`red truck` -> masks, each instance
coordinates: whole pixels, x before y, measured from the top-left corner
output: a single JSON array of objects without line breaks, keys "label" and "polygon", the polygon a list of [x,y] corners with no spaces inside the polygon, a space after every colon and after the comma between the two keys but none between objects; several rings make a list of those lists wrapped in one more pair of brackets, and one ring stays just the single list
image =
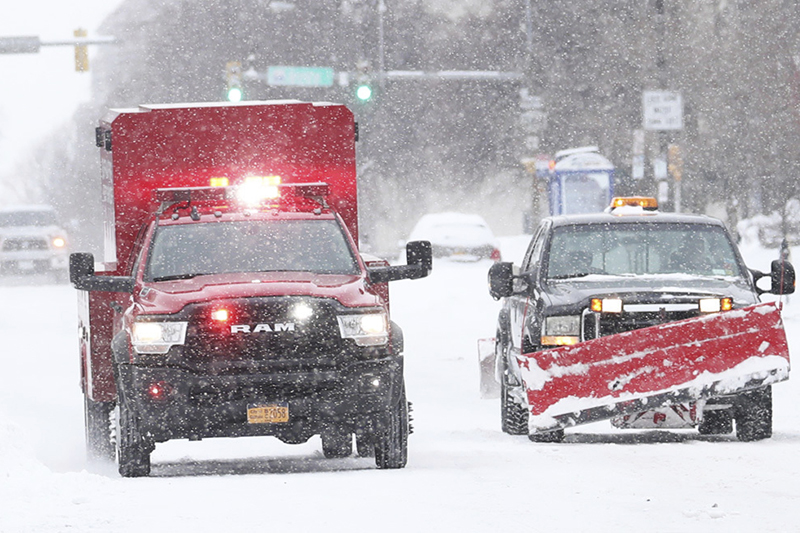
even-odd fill
[{"label": "red truck", "polygon": [[406,465],[409,419],[403,374],[403,332],[389,317],[388,281],[426,277],[432,268],[430,244],[423,241],[407,244],[407,265],[390,266],[386,261],[359,253],[356,163],[357,128],[352,113],[340,104],[288,102],[154,105],[115,111],[95,130],[101,154],[102,196],[105,214],[105,257],[97,266],[91,253],[70,255],[70,281],[79,291],[81,383],[84,394],[87,450],[90,457],[115,459],[124,478],[150,474],[150,456],[157,443],[169,440],[271,435],[287,443],[302,443],[320,434],[325,457],[349,457],[355,441],[359,456],[374,456],[378,468],[401,468]]}]

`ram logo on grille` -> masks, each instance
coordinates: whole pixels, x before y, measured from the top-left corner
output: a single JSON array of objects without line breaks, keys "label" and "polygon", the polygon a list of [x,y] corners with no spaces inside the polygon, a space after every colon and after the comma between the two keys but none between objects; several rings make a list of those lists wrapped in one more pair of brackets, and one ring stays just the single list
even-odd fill
[{"label": "ram logo on grille", "polygon": [[267,333],[290,332],[295,331],[295,323],[276,323],[272,324],[262,323],[252,327],[249,325],[244,324],[236,325],[231,325],[231,333]]}]

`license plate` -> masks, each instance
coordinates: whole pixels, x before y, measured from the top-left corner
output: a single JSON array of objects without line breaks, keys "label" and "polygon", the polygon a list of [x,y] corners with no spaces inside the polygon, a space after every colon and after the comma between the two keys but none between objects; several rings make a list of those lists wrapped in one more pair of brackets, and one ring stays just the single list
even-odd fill
[{"label": "license plate", "polygon": [[283,423],[289,421],[289,410],[288,403],[279,402],[281,403],[261,404],[249,404],[247,410],[247,419],[249,424],[260,424]]},{"label": "license plate", "polygon": [[34,269],[35,265],[33,261],[26,261],[22,260],[24,261],[19,261],[18,260],[17,265],[20,270],[30,270]]}]

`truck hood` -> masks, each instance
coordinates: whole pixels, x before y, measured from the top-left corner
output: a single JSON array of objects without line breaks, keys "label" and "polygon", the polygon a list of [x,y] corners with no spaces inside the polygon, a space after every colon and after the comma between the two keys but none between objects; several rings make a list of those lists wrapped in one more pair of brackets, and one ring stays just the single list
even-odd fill
[{"label": "truck hood", "polygon": [[145,283],[139,294],[138,300],[144,313],[172,314],[179,312],[186,304],[232,299],[255,297],[286,296],[300,296],[335,299],[345,307],[366,307],[384,305],[380,298],[367,290],[364,277],[356,275],[331,275],[302,272],[260,272],[258,273],[232,273],[198,276],[190,279]]},{"label": "truck hood", "polygon": [[553,305],[570,305],[586,301],[592,297],[618,296],[628,303],[639,303],[676,302],[704,296],[732,297],[736,307],[751,305],[758,302],[757,296],[746,281],[739,278],[729,277],[699,277],[680,275],[652,276],[619,276],[591,275],[583,277],[564,280],[549,280],[545,286],[545,292],[550,296]]}]

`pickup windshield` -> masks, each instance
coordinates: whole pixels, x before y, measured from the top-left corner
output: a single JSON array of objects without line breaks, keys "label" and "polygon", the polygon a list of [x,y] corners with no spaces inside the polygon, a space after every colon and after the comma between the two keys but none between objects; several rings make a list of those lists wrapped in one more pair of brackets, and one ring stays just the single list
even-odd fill
[{"label": "pickup windshield", "polygon": [[722,227],[702,224],[682,224],[644,223],[640,224],[593,224],[557,227],[553,230],[546,277],[550,279],[563,279],[588,276],[594,274],[617,275],[648,275],[681,274],[693,276],[732,277],[744,277],[731,240]]},{"label": "pickup windshield", "polygon": [[163,226],[157,229],[148,262],[148,279],[154,281],[189,278],[200,275],[238,272],[301,271],[325,274],[355,274],[359,272],[358,265],[339,224],[333,220],[253,220],[243,221]]}]

